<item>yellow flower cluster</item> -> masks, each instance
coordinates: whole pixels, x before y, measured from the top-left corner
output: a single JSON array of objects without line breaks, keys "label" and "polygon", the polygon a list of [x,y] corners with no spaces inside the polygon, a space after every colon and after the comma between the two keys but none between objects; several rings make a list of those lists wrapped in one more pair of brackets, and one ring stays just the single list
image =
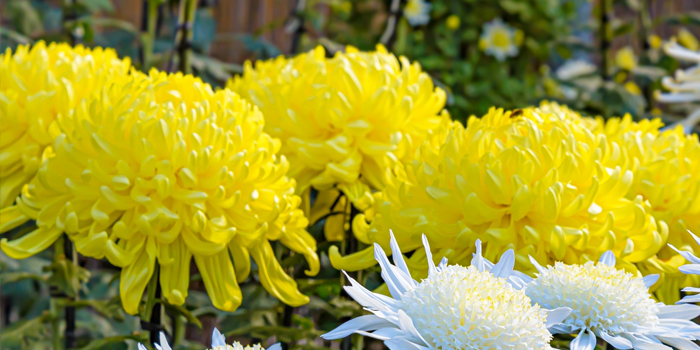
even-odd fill
[{"label": "yellow flower cluster", "polygon": [[247,278],[251,268],[251,257],[256,263],[261,284],[273,295],[289,305],[297,306],[308,302],[309,298],[298,291],[296,283],[277,262],[269,241],[278,240],[292,250],[305,256],[310,266],[309,274],[318,273],[319,265],[315,240],[305,231],[308,221],[299,208],[301,198],[294,195],[295,182],[286,176],[289,165],[286,159],[278,156],[280,142],[263,132],[264,120],[259,110],[229,90],[214,91],[199,79],[179,74],[169,75],[154,70],[148,75],[113,76],[109,85],[99,88],[90,96],[77,102],[76,108],[58,116],[55,126],[60,130],[53,147],[54,154],[43,162],[35,177],[23,190],[15,205],[0,211],[0,232],[5,232],[31,219],[36,220],[37,230],[11,241],[4,239],[0,242],[3,251],[13,258],[22,259],[43,250],[65,232],[82,255],[106,259],[122,269],[120,291],[124,309],[131,314],[136,314],[145,288],[158,263],[163,296],[172,304],[183,304],[188,290],[190,260],[194,258],[212,302],[218,308],[232,312],[240,305],[242,297],[238,284]]},{"label": "yellow flower cluster", "polygon": [[[312,187],[322,192],[340,190],[360,210],[371,208],[373,200],[371,190],[381,190],[386,183],[385,175],[395,162],[408,160],[418,145],[450,118],[443,109],[446,99],[445,92],[434,86],[430,77],[422,71],[418,63],[410,63],[405,57],[397,58],[378,45],[376,52],[361,52],[351,46],[329,59],[322,47],[289,59],[282,57],[267,61],[257,61],[254,67],[249,61],[245,65],[243,75],[229,82],[228,87],[259,107],[265,116],[265,131],[282,142],[281,153],[290,160],[290,176],[297,180],[300,193]],[[342,225],[327,225],[326,235],[331,240],[343,239]],[[326,215],[330,207],[315,206],[314,217]],[[321,197],[331,196],[321,193]]]},{"label": "yellow flower cluster", "polygon": [[109,83],[113,77],[127,76],[131,68],[130,59],[119,59],[115,51],[111,49],[90,49],[79,46],[74,48],[66,44],[51,44],[47,46],[43,41],[33,46],[19,46],[14,54],[9,48],[0,58],[0,209],[10,206],[19,194],[23,185],[27,183],[35,174],[43,159],[51,154],[50,146],[56,136],[60,133],[55,122],[56,118],[59,114],[66,114],[93,91],[99,89]]},{"label": "yellow flower cluster", "polygon": [[[641,196],[650,204],[652,214],[657,220],[666,224],[669,228],[668,243],[685,250],[700,254],[687,230],[700,233],[700,144],[697,134],[685,135],[682,126],[660,132],[661,120],[646,120],[635,122],[627,115],[622,118],[612,118],[606,121],[601,118],[587,122],[594,132],[606,134],[609,145],[618,144],[629,158],[626,164],[618,163],[634,173],[634,178],[626,198]],[[685,263],[685,259],[674,251],[664,245],[657,255],[639,266],[644,274],[657,273],[663,276],[656,294],[662,302],[671,303],[680,299],[679,290],[684,287],[700,285],[700,278],[695,275],[686,275],[678,271],[678,267]]]},{"label": "yellow flower cluster", "polygon": [[[405,252],[416,250],[407,262],[408,266],[420,276],[428,275],[424,262],[427,255],[420,250],[421,234],[425,233],[434,244],[433,256],[446,256],[451,263],[469,265],[476,239],[486,242],[484,257],[492,261],[503,251],[510,248],[515,250],[516,266],[532,272],[528,254],[545,263],[561,260],[570,264],[582,263],[594,259],[607,250],[612,250],[628,264],[641,262],[655,255],[665,242],[668,231],[666,225],[653,217],[649,203],[640,196],[626,197],[634,183],[634,176],[628,166],[632,161],[622,147],[603,134],[595,134],[588,128],[595,123],[572,113],[557,113],[567,109],[544,104],[543,108],[531,108],[509,112],[494,108],[483,118],[470,117],[466,128],[457,122],[434,142],[423,144],[416,153],[415,159],[396,169],[383,192],[383,202],[375,205],[376,215],[369,225],[364,215],[358,215],[352,224],[358,240],[365,243],[378,242],[385,248],[389,246],[389,228],[393,231]],[[363,269],[373,265],[370,248],[342,258],[336,249],[331,249],[330,258],[334,267],[349,270]]]}]

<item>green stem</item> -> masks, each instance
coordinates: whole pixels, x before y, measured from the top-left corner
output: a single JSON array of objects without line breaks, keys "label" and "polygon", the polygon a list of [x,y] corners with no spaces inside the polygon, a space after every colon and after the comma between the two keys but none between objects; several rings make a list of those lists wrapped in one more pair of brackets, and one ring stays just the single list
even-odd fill
[{"label": "green stem", "polygon": [[[62,350],[60,332],[60,320],[59,315],[61,311],[60,301],[57,295],[57,287],[51,286],[52,290],[50,300],[50,311],[49,311],[51,322],[52,336],[53,350]],[[57,262],[65,257],[64,242],[65,237],[62,235],[54,242],[54,261]]]},{"label": "green stem", "polygon": [[185,74],[191,74],[192,72],[191,64],[192,56],[192,42],[194,30],[193,26],[197,7],[197,0],[180,0],[179,9],[179,20],[180,26],[177,37],[179,60],[179,70]]},{"label": "green stem", "polygon": [[601,50],[601,68],[603,76],[606,81],[610,80],[611,45],[612,37],[612,29],[610,24],[612,15],[612,5],[611,0],[600,0],[600,20]]},{"label": "green stem", "polygon": [[158,18],[158,8],[160,4],[160,0],[147,0],[147,12],[146,31],[141,33],[142,49],[142,71],[148,73],[152,65],[154,45],[156,34],[156,26]]},{"label": "green stem", "polygon": [[172,347],[175,348],[184,341],[185,337],[185,323],[183,320],[183,316],[179,314],[175,316],[174,321],[174,328],[173,343]]}]

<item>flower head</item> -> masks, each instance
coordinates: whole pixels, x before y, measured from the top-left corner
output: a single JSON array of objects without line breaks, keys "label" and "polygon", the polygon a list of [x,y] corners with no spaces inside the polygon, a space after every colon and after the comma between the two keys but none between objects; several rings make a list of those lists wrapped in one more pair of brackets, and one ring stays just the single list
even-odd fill
[{"label": "flower head", "polygon": [[[226,344],[225,337],[221,334],[217,328],[214,328],[212,336],[212,343],[211,350],[265,350],[261,345],[257,344],[251,346],[249,345],[244,347],[238,341],[230,345]],[[153,345],[159,350],[172,350],[164,333],[160,332],[160,343]],[[282,350],[280,343],[270,346],[267,350]],[[139,350],[147,350],[147,348],[139,342],[138,347]]]},{"label": "flower head", "polygon": [[403,10],[403,14],[406,18],[411,26],[418,26],[427,24],[430,20],[430,12],[432,5],[424,0],[408,0],[408,1]]},{"label": "flower head", "polygon": [[4,54],[0,55],[0,209],[10,206],[20,193],[22,186],[30,181],[35,175],[43,159],[52,155],[50,145],[60,132],[55,121],[58,115],[65,115],[93,91],[109,83],[113,76],[126,76],[131,68],[130,59],[119,59],[114,50],[97,48],[91,49],[80,46],[74,47],[64,44],[39,42],[32,46],[19,45],[14,53],[9,47]]},{"label": "flower head", "polygon": [[269,241],[276,240],[306,257],[312,275],[320,269],[314,240],[305,230],[308,222],[299,208],[300,198],[294,195],[294,181],[285,176],[289,165],[284,157],[278,157],[279,142],[263,132],[263,118],[259,110],[229,90],[214,91],[197,77],[151,72],[150,76],[140,75],[116,80],[79,104],[75,110],[58,118],[62,132],[54,144],[55,155],[44,162],[35,179],[24,189],[15,206],[4,209],[0,216],[0,233],[31,219],[35,219],[38,229],[18,239],[1,241],[3,252],[18,260],[34,254],[49,245],[64,231],[82,255],[106,259],[122,269],[120,292],[125,311],[136,314],[145,287],[154,271],[156,262],[160,265],[160,280],[164,297],[173,304],[184,304],[188,289],[190,259],[194,258],[214,306],[233,312],[242,301],[238,282],[246,279],[250,271],[250,257],[256,261],[260,281],[269,292],[287,304],[302,305],[309,299],[297,290],[295,281],[287,275],[277,261]]},{"label": "flower head", "polygon": [[290,59],[280,58],[268,61],[258,61],[254,67],[247,61],[242,76],[234,78],[227,86],[259,107],[265,116],[265,131],[282,142],[281,152],[290,162],[289,176],[297,180],[300,194],[312,186],[317,190],[326,191],[336,188],[343,192],[358,209],[363,210],[372,202],[371,191],[383,189],[385,182],[385,173],[397,161],[407,160],[420,143],[434,131],[448,122],[449,117],[443,109],[446,99],[445,91],[435,87],[430,77],[421,71],[420,65],[387,53],[384,47],[378,46],[376,52],[361,52],[351,47],[329,59],[321,47]]},{"label": "flower head", "polygon": [[[620,145],[609,143],[605,135],[596,135],[589,130],[583,118],[563,112],[565,108],[549,106],[545,108],[530,108],[513,112],[493,109],[482,118],[471,117],[466,128],[457,123],[438,141],[423,144],[416,153],[415,158],[397,169],[375,206],[376,213],[371,223],[367,223],[363,215],[358,215],[353,224],[355,236],[362,242],[377,242],[386,247],[391,228],[402,246],[409,251],[420,247],[417,238],[422,232],[433,240],[434,254],[444,256],[458,264],[464,264],[473,252],[470,248],[477,238],[486,243],[485,257],[492,259],[500,252],[509,248],[515,249],[517,265],[527,270],[531,268],[526,256],[533,255],[542,261],[584,262],[608,249],[614,250],[632,264],[653,257],[663,245],[667,227],[658,224],[651,215],[649,206],[641,197],[625,198],[633,182],[633,173],[625,168],[626,153],[620,151]],[[343,258],[332,248],[329,254],[334,267],[355,270],[372,266],[366,250]],[[427,276],[427,270],[416,263],[410,263],[411,270],[418,276]],[[422,253],[418,251],[409,259],[416,262],[422,260]]]},{"label": "flower head", "polygon": [[[662,125],[661,120],[644,120],[636,122],[628,115],[622,118],[611,118],[607,120],[586,118],[588,127],[595,133],[604,134],[610,146],[617,145],[628,157],[624,164],[618,161],[603,163],[607,166],[619,165],[628,168],[634,175],[626,194],[628,199],[641,197],[650,209],[651,214],[659,224],[667,227],[668,234],[663,236],[663,243],[668,242],[679,248],[688,249],[696,253],[700,252],[686,230],[700,232],[700,223],[697,219],[700,215],[700,143],[697,135],[686,135],[681,127],[659,130]],[[651,259],[638,265],[644,274],[657,273],[663,275],[664,281],[655,293],[662,302],[671,303],[681,298],[678,292],[680,286],[700,286],[700,276],[686,276],[677,269],[683,262],[683,258],[664,245]],[[625,266],[626,269],[634,270],[633,266]]]},{"label": "flower head", "polygon": [[670,306],[655,302],[647,289],[657,281],[659,275],[651,275],[641,278],[615,268],[615,256],[610,252],[605,252],[598,263],[588,262],[578,265],[568,265],[558,261],[554,266],[542,267],[533,259],[532,260],[538,271],[537,277],[525,287],[525,292],[532,302],[547,308],[553,308],[565,306],[571,308],[571,313],[561,322],[549,328],[554,333],[579,334],[571,343],[571,350],[594,349],[598,336],[618,349],[647,349],[649,345],[665,343],[675,347],[684,348],[700,337],[700,326],[688,320],[700,315],[700,307],[688,305]]},{"label": "flower head", "polygon": [[477,241],[477,251],[472,260],[472,266],[447,265],[447,260],[443,258],[438,267],[434,263],[426,237],[423,237],[429,276],[420,282],[413,280],[398,244],[392,235],[390,244],[395,265],[390,264],[386,255],[378,244],[374,245],[375,256],[382,268],[382,275],[393,298],[370,292],[350,277],[351,287],[345,287],[346,291],[374,315],[362,316],[346,323],[322,337],[326,339],[338,339],[356,333],[382,340],[391,350],[408,349],[441,349],[445,350],[478,349],[549,349],[550,334],[547,330],[547,325],[559,322],[568,315],[569,310],[565,308],[549,311],[532,304],[523,291],[511,284],[519,285],[524,275],[513,272],[514,255],[512,250],[506,251],[496,266],[480,255],[480,242]]},{"label": "flower head", "polygon": [[493,20],[484,24],[481,36],[479,43],[479,47],[487,54],[493,56],[499,61],[503,61],[508,57],[516,57],[519,51],[518,47],[519,43],[522,39],[522,32],[511,27],[505,23],[499,18]]}]

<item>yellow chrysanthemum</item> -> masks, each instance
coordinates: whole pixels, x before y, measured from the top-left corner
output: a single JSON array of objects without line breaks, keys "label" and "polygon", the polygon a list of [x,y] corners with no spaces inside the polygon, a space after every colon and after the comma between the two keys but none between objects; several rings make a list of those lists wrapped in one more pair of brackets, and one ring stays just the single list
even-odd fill
[{"label": "yellow chrysanthemum", "polygon": [[[652,218],[648,204],[640,197],[629,199],[625,197],[633,183],[633,174],[623,166],[606,164],[625,164],[626,155],[617,144],[609,143],[604,135],[594,135],[585,125],[584,119],[535,108],[530,108],[513,113],[494,109],[482,118],[470,117],[467,129],[456,122],[442,142],[426,143],[419,148],[414,159],[396,172],[382,194],[384,202],[375,205],[376,214],[370,225],[361,214],[352,223],[358,239],[364,243],[376,242],[388,247],[390,228],[407,252],[419,248],[421,234],[425,233],[435,244],[434,255],[447,257],[450,262],[467,265],[472,256],[474,243],[478,238],[487,243],[484,257],[493,261],[497,254],[509,248],[515,249],[517,266],[531,270],[528,254],[542,261],[562,260],[569,263],[582,263],[598,256],[606,250],[612,250],[629,264],[646,260],[658,251],[666,238],[667,228]],[[336,268],[355,270],[373,265],[368,249],[342,258],[335,248],[330,251],[331,261]],[[427,272],[419,262],[427,256],[418,249],[409,259],[408,266],[424,276]]]},{"label": "yellow chrysanthemum", "polygon": [[[640,196],[650,205],[652,214],[657,220],[665,223],[669,227],[668,243],[685,250],[700,253],[687,231],[700,232],[700,163],[700,143],[697,135],[685,135],[682,127],[663,131],[658,130],[663,125],[659,119],[635,122],[628,114],[622,118],[612,118],[606,121],[600,118],[588,123],[595,133],[604,133],[609,143],[620,145],[629,158],[624,166],[634,172],[634,178],[627,194],[627,198],[635,198]],[[644,273],[658,273],[662,275],[662,282],[657,293],[658,298],[668,304],[680,299],[679,290],[684,286],[700,286],[700,277],[693,275],[686,275],[678,271],[678,267],[684,264],[686,260],[665,245],[656,256],[640,266]]]},{"label": "yellow chrysanthemum", "polygon": [[119,59],[114,50],[97,48],[91,49],[78,46],[74,48],[66,44],[49,44],[40,42],[31,47],[20,45],[14,53],[9,49],[0,56],[0,209],[10,206],[19,194],[23,185],[29,182],[35,174],[43,159],[51,154],[51,150],[47,149],[60,132],[54,122],[59,114],[65,114],[93,91],[109,83],[112,77],[128,75],[131,67],[129,58]]},{"label": "yellow chrysanthemum", "polygon": [[188,291],[190,259],[194,258],[214,306],[227,311],[236,310],[242,298],[238,283],[248,277],[251,257],[256,261],[260,281],[269,292],[285,303],[296,306],[307,303],[309,299],[297,290],[296,283],[277,262],[269,241],[276,240],[306,257],[313,275],[319,270],[314,239],[305,231],[308,221],[298,207],[301,198],[294,195],[295,182],[286,176],[288,164],[285,158],[276,156],[281,143],[263,132],[263,118],[259,110],[229,90],[214,92],[210,86],[191,76],[169,75],[153,71],[150,76],[141,75],[113,80],[113,85],[98,91],[69,114],[59,116],[58,123],[63,133],[55,140],[55,156],[44,162],[35,179],[24,188],[16,206],[3,209],[0,220],[0,232],[6,231],[29,219],[36,219],[37,230],[13,241],[1,240],[3,252],[16,259],[24,258],[44,249],[65,231],[82,255],[106,259],[122,269],[120,293],[125,311],[136,314],[145,287],[154,271],[156,262],[160,265],[160,280],[164,297],[172,304],[183,304]]},{"label": "yellow chrysanthemum", "polygon": [[446,92],[434,86],[430,77],[422,71],[418,63],[410,63],[405,57],[397,58],[378,45],[376,52],[360,52],[352,47],[347,47],[344,53],[339,53],[328,59],[322,46],[290,59],[282,58],[245,64],[243,75],[233,79],[227,86],[258,106],[266,117],[265,131],[282,141],[281,153],[290,160],[290,176],[297,180],[300,193],[312,187],[324,192],[335,188],[343,192],[358,209],[371,206],[371,191],[384,188],[386,171],[398,160],[407,160],[415,149],[432,131],[448,121],[449,117],[443,109],[446,99]]}]

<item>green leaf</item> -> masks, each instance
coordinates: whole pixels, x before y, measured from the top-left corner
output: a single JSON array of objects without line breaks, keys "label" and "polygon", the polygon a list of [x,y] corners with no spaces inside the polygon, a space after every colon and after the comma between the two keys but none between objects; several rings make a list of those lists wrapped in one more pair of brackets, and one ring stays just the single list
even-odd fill
[{"label": "green leaf", "polygon": [[148,343],[148,339],[147,335],[137,334],[132,335],[124,335],[107,337],[99,339],[93,340],[83,347],[79,348],[81,350],[100,350],[108,345],[118,343],[124,343],[128,340],[132,340],[146,344]]},{"label": "green leaf", "polygon": [[4,272],[0,274],[0,284],[10,283],[15,282],[21,281],[27,279],[32,279],[38,281],[45,281],[48,279],[48,275],[40,275],[32,273],[26,272]]},{"label": "green leaf", "polygon": [[62,256],[45,269],[52,273],[48,279],[49,284],[58,288],[62,292],[71,297],[77,296],[83,284],[88,281],[90,275],[89,271],[68,260]]},{"label": "green leaf", "polygon": [[169,303],[164,299],[157,300],[163,305],[172,312],[176,313],[185,317],[189,323],[196,325],[199,329],[203,328],[200,320],[190,311],[180,305],[174,305]]},{"label": "green leaf", "polygon": [[19,346],[32,340],[36,340],[48,337],[49,332],[46,324],[51,318],[47,311],[39,316],[32,319],[19,321],[13,323],[3,329],[0,333],[0,344],[8,347]]}]

